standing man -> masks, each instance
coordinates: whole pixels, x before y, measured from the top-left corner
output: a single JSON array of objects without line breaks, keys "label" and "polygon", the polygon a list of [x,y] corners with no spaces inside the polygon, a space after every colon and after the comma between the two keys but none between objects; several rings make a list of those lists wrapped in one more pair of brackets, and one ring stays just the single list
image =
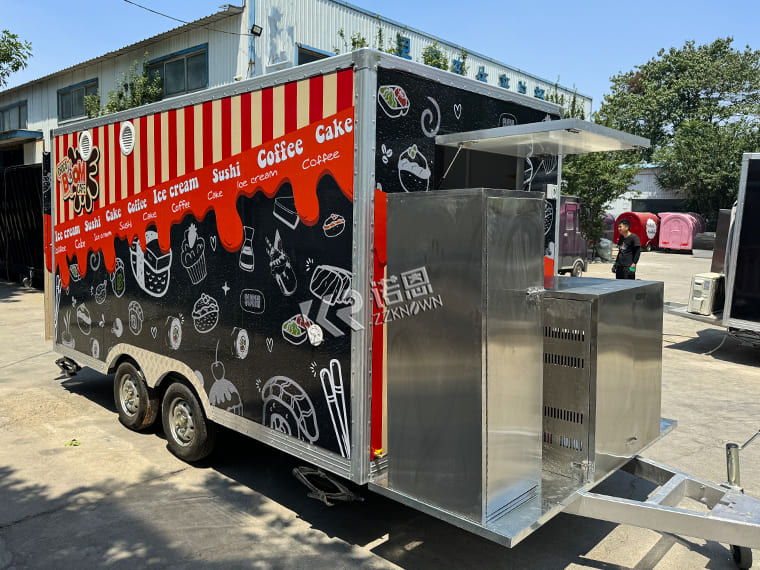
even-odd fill
[{"label": "standing man", "polygon": [[614,266],[616,275],[616,279],[635,279],[635,275],[636,265],[639,260],[641,247],[639,238],[637,235],[630,232],[630,222],[624,218],[618,225],[618,229],[620,236],[618,242],[618,254]]}]

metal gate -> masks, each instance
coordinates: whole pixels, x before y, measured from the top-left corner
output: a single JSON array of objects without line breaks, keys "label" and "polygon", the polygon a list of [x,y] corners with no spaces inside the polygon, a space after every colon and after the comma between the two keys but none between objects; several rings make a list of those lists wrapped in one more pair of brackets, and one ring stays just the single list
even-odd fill
[{"label": "metal gate", "polygon": [[37,165],[16,166],[0,169],[0,276],[10,281],[28,279],[29,283],[42,288],[44,260],[43,231],[42,167]]}]

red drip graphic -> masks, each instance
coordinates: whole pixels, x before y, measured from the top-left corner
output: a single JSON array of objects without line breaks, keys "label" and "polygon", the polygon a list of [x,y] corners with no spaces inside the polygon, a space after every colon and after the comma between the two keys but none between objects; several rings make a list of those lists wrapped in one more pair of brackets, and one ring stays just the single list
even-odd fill
[{"label": "red drip graphic", "polygon": [[[216,215],[220,241],[227,251],[237,251],[243,242],[243,224],[235,207],[240,196],[250,197],[260,191],[271,199],[284,183],[292,184],[296,209],[302,222],[313,226],[320,218],[317,186],[322,177],[330,175],[349,199],[353,200],[353,167],[354,127],[353,108],[349,108],[284,136],[152,187],[81,216],[55,226],[55,261],[64,288],[69,286],[70,265],[76,255],[78,275],[84,276],[87,270],[87,256],[92,251],[102,251],[106,268],[111,273],[115,267],[114,241],[118,237],[130,243],[137,237],[142,248],[146,248],[145,233],[150,226],[155,226],[161,251],[169,252],[171,227],[190,213],[200,222],[212,208]],[[117,180],[119,175],[118,167],[121,157],[117,155]],[[208,160],[204,149],[204,163]]]}]

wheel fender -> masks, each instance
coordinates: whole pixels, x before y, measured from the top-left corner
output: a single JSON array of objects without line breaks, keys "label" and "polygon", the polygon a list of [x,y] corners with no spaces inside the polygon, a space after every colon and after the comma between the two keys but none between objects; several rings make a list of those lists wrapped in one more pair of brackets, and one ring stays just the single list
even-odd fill
[{"label": "wheel fender", "polygon": [[202,406],[207,418],[212,419],[216,408],[210,405],[207,394],[201,381],[190,367],[178,360],[167,357],[129,344],[122,343],[113,347],[108,354],[106,361],[107,368],[110,372],[116,367],[116,363],[124,356],[129,356],[135,363],[144,376],[148,388],[155,389],[169,375],[177,375],[186,380],[193,388]]}]

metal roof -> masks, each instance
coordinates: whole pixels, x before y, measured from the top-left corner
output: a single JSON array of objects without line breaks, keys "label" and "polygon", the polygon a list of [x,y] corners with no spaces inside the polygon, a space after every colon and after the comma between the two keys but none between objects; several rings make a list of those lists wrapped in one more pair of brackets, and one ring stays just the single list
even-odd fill
[{"label": "metal roof", "polygon": [[461,147],[498,154],[521,157],[528,157],[538,155],[567,155],[594,152],[626,150],[650,147],[650,140],[583,120],[571,118],[554,121],[548,121],[437,136],[435,140],[438,145],[453,147]]},{"label": "metal roof", "polygon": [[79,68],[96,64],[108,59],[151,45],[178,33],[207,26],[229,17],[240,15],[244,8],[227,4],[224,10],[176,27],[162,33],[85,61],[78,63],[36,79],[27,82],[4,91],[0,91],[0,94],[10,94],[17,90],[52,78]]}]

